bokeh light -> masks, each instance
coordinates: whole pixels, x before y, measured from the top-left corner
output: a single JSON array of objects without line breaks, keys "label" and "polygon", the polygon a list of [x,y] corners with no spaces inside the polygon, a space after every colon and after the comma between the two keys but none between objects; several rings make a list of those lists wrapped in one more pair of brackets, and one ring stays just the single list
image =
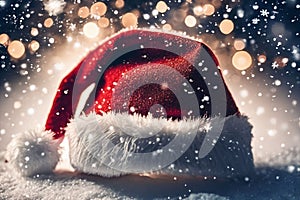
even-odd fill
[{"label": "bokeh light", "polygon": [[8,46],[9,42],[9,36],[6,34],[4,33],[0,35],[0,44],[5,45],[3,46]]},{"label": "bokeh light", "polygon": [[14,108],[16,109],[20,109],[22,105],[20,101],[15,101],[13,105]]},{"label": "bokeh light", "polygon": [[241,39],[236,39],[234,42],[234,48],[237,50],[243,50],[246,46],[245,42]]},{"label": "bokeh light", "polygon": [[127,13],[122,16],[122,21],[121,21],[123,26],[126,27],[136,27],[138,23],[138,20],[136,15],[132,13]]},{"label": "bokeh light", "polygon": [[99,27],[93,22],[90,22],[86,23],[83,27],[83,32],[86,37],[90,38],[94,38],[98,36],[99,32]]},{"label": "bokeh light", "polygon": [[193,13],[197,16],[200,16],[204,14],[204,12],[203,7],[198,5],[199,6],[195,6],[193,9]]},{"label": "bokeh light", "polygon": [[232,32],[234,28],[234,24],[231,20],[227,19],[224,19],[220,24],[219,26],[220,30],[222,33],[227,35],[228,34]]},{"label": "bokeh light", "polygon": [[286,66],[289,60],[288,58],[279,56],[280,57],[276,57],[274,60],[278,65],[278,67],[282,67],[281,68]]},{"label": "bokeh light", "polygon": [[48,18],[44,21],[44,25],[46,28],[50,28],[53,24],[54,23],[52,18]]},{"label": "bokeh light", "polygon": [[185,19],[185,23],[187,27],[194,27],[197,23],[197,21],[195,17],[191,15],[188,15]]},{"label": "bokeh light", "polygon": [[130,12],[132,13],[138,18],[139,18],[141,14],[139,10],[137,9],[135,9]]},{"label": "bokeh light", "polygon": [[213,5],[209,4],[205,4],[203,7],[204,14],[207,16],[209,16],[213,15],[215,11],[215,7]]},{"label": "bokeh light", "polygon": [[39,48],[40,46],[39,42],[38,42],[34,40],[29,43],[28,48],[29,48],[31,52],[36,52]]},{"label": "bokeh light", "polygon": [[102,17],[97,21],[99,22],[97,22],[99,27],[101,28],[105,28],[109,26],[110,23],[108,18]]},{"label": "bokeh light", "polygon": [[124,0],[116,0],[115,4],[116,8],[120,9],[124,7],[125,3]]},{"label": "bokeh light", "polygon": [[172,26],[169,24],[164,24],[162,28],[164,29],[162,30],[171,31],[172,30]]},{"label": "bokeh light", "polygon": [[286,29],[284,24],[280,22],[278,22],[274,23],[271,27],[271,30],[274,35],[283,35],[285,33]]},{"label": "bokeh light", "polygon": [[83,19],[88,17],[90,13],[89,8],[86,6],[79,8],[78,12],[78,16],[81,18],[83,18]]},{"label": "bokeh light", "polygon": [[25,51],[25,47],[22,42],[18,41],[19,40],[15,40],[11,42],[8,47],[8,52],[12,58],[19,59],[24,55]]},{"label": "bokeh light", "polygon": [[103,16],[107,11],[107,7],[105,3],[101,2],[98,2],[92,5],[90,10],[92,15],[99,16]]},{"label": "bokeh light", "polygon": [[32,29],[31,27],[31,32],[30,32],[32,36],[37,36],[39,33],[38,29],[33,27]]},{"label": "bokeh light", "polygon": [[266,56],[262,54],[263,55],[259,55],[258,57],[258,61],[261,63],[265,63],[267,59],[267,57]]},{"label": "bokeh light", "polygon": [[156,6],[156,10],[157,8],[158,12],[163,13],[165,13],[169,8],[167,4],[163,1],[159,1]]},{"label": "bokeh light", "polygon": [[183,9],[179,9],[175,11],[174,12],[172,17],[174,21],[174,22],[179,23],[185,22],[184,21],[187,14],[187,12]]},{"label": "bokeh light", "polygon": [[248,52],[246,51],[239,51],[235,53],[232,58],[232,63],[235,68],[239,70],[245,70],[249,68],[252,64],[252,58]]}]

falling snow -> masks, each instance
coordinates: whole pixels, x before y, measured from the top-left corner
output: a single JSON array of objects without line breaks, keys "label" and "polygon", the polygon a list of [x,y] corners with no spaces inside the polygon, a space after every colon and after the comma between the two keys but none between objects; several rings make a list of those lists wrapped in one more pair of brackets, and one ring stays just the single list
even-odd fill
[{"label": "falling snow", "polygon": [[[81,59],[86,54],[97,46],[102,40],[123,28],[122,19],[125,13],[133,13],[128,20],[138,27],[156,28],[166,30],[172,30],[196,37],[207,44],[217,54],[224,77],[232,92],[241,112],[249,117],[254,127],[252,144],[255,154],[255,159],[264,163],[275,156],[277,160],[283,160],[286,151],[290,152],[291,159],[282,170],[292,174],[291,177],[285,173],[277,174],[272,171],[270,182],[278,181],[292,196],[294,191],[285,188],[288,179],[292,180],[293,173],[300,173],[300,167],[293,158],[300,154],[292,154],[289,149],[298,145],[300,141],[300,95],[300,34],[299,29],[300,25],[299,12],[300,6],[297,1],[231,1],[227,3],[218,0],[199,4],[192,1],[162,1],[161,5],[167,5],[166,9],[157,8],[157,2],[145,1],[132,2],[120,0],[110,2],[104,1],[108,9],[105,14],[98,19],[92,18],[88,12],[86,18],[78,17],[79,8],[87,6],[90,13],[90,7],[95,1],[77,1],[52,0],[15,2],[0,0],[0,11],[2,19],[0,23],[0,98],[1,102],[0,123],[0,144],[3,149],[14,134],[36,127],[42,127],[58,85],[60,81]],[[84,25],[92,21],[99,31],[93,39],[86,36],[93,30],[83,31]],[[231,33],[221,32],[220,23],[226,19],[233,23],[233,29]],[[242,56],[233,64],[233,56],[237,53],[245,50],[250,56],[250,60]],[[24,52],[8,44],[15,40],[20,41],[24,46]],[[49,28],[46,22],[48,18],[52,19],[53,23]],[[208,102],[212,100],[206,95],[201,101]],[[251,177],[245,177],[244,181],[248,183],[253,181]],[[124,3],[123,7],[116,7],[115,2]],[[251,64],[245,69],[241,69],[247,61]],[[30,157],[26,157],[24,162],[30,162]],[[20,52],[21,58],[13,58]],[[67,89],[63,94],[69,94]],[[92,183],[87,187],[94,187]],[[130,108],[133,112],[136,108]]]},{"label": "falling snow", "polygon": [[252,20],[253,25],[254,24],[258,24],[260,20],[261,19],[255,18],[253,19]]},{"label": "falling snow", "polygon": [[67,3],[63,0],[43,0],[45,10],[49,13],[50,16],[55,16],[62,13],[64,8],[66,4]]},{"label": "falling snow", "polygon": [[267,11],[269,10],[263,9],[261,11],[260,10],[261,16],[266,17],[268,17],[270,13]]}]

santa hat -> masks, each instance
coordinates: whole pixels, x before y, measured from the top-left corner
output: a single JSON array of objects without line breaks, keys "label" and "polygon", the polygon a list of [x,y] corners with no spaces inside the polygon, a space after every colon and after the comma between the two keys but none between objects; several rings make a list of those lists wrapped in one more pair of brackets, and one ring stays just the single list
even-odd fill
[{"label": "santa hat", "polygon": [[107,39],[98,47],[87,55],[62,81],[58,89],[45,126],[45,130],[40,132],[32,131],[17,135],[8,146],[7,159],[10,166],[22,175],[30,176],[39,173],[51,172],[55,168],[60,156],[58,152],[59,144],[66,135],[69,142],[69,153],[71,165],[78,171],[109,177],[132,173],[141,174],[145,173],[156,174],[189,175],[212,177],[225,177],[242,176],[251,174],[254,168],[251,147],[251,126],[246,117],[241,115],[223,78],[216,57],[208,47],[196,39],[187,37],[183,35],[150,30],[125,30]]}]

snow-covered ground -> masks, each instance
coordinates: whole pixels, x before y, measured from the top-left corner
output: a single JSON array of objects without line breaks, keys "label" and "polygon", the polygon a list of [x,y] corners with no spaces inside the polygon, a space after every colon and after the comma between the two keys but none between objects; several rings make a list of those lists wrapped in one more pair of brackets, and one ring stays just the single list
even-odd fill
[{"label": "snow-covered ground", "polygon": [[24,178],[16,177],[8,168],[4,160],[3,151],[0,157],[0,199],[98,199],[240,199],[300,199],[300,149],[295,148],[284,152],[279,156],[261,161],[256,161],[256,175],[248,179],[247,177],[242,180],[206,180],[197,178],[189,178],[159,177],[153,178],[138,176],[125,176],[118,178],[103,178],[96,176],[66,172],[59,172],[49,175],[42,175],[32,178]]}]

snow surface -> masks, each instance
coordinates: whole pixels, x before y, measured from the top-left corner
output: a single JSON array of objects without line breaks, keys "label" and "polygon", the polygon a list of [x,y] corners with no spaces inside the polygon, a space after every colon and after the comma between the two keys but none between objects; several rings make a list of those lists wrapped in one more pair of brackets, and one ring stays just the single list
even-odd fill
[{"label": "snow surface", "polygon": [[7,165],[4,160],[4,152],[0,152],[0,199],[223,199],[299,199],[300,195],[300,149],[291,149],[272,159],[267,159],[256,164],[256,176],[242,180],[209,180],[177,177],[176,181],[173,177],[158,177],[154,178],[129,175],[117,178],[103,178],[96,176],[66,172],[58,172],[48,175],[41,175],[37,177],[29,178],[18,178],[12,172],[8,170]]}]

